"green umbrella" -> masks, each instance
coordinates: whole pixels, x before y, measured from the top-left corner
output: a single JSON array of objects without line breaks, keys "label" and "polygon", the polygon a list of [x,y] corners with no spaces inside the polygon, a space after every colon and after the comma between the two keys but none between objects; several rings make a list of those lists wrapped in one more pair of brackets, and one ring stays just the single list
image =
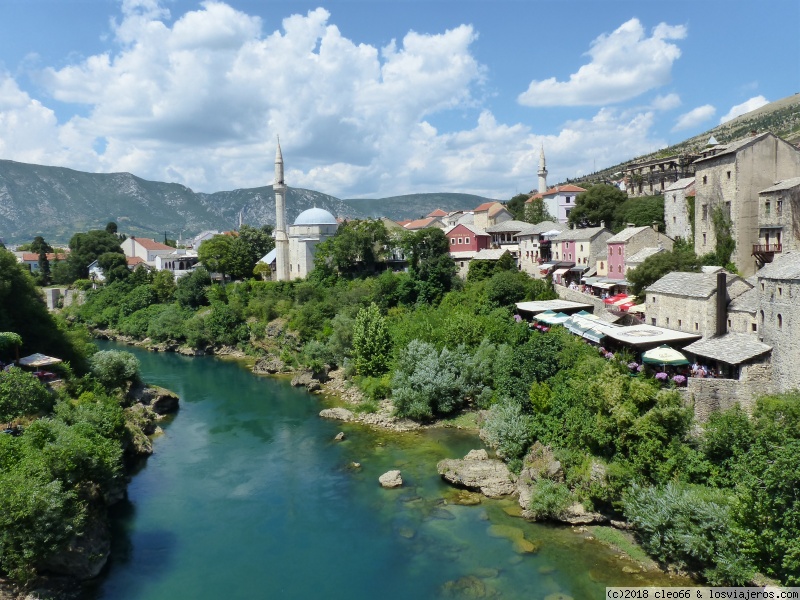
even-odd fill
[{"label": "green umbrella", "polygon": [[644,352],[642,356],[642,362],[651,364],[672,365],[682,365],[689,364],[689,360],[680,352],[667,345],[662,345],[658,347]]}]

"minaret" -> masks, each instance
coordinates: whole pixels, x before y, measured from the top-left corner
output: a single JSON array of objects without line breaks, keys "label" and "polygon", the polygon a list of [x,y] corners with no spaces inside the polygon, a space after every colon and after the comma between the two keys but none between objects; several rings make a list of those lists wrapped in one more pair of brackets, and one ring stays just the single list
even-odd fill
[{"label": "minaret", "polygon": [[273,187],[275,196],[276,210],[275,244],[276,250],[276,281],[287,281],[290,279],[289,274],[289,244],[286,229],[285,206],[285,200],[286,186],[284,182],[284,167],[280,143],[278,137],[278,142],[275,161],[275,177]]},{"label": "minaret", "polygon": [[538,175],[538,192],[543,195],[547,190],[546,176],[548,172],[546,168],[546,164],[544,150],[542,144],[541,148]]}]

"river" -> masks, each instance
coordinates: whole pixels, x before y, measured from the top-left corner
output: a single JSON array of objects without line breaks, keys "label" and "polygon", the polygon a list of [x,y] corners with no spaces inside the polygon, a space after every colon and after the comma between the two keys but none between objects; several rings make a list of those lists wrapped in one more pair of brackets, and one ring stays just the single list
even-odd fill
[{"label": "river", "polygon": [[[291,387],[285,380],[255,376],[236,361],[155,353],[124,347],[139,357],[143,380],[171,389],[181,397],[180,411],[162,424],[165,433],[154,440],[155,452],[132,478],[127,499],[112,509],[115,542],[107,569],[85,594],[87,600],[120,600],[266,598],[349,600],[487,596],[509,599],[603,598],[605,585],[686,585],[659,573],[627,574],[613,550],[568,528],[529,523],[508,514],[515,502],[485,500],[475,507],[443,503],[454,491],[438,477],[434,464],[444,457],[460,457],[481,444],[476,436],[448,428],[401,434],[377,432],[359,425],[332,422],[317,417],[324,404],[319,397]],[[402,470],[404,487],[387,491],[379,486],[377,477],[393,467]],[[519,535],[539,547],[536,553],[520,553],[514,540]],[[341,443],[332,440],[340,430],[348,436]],[[120,347],[103,342],[102,349]]]}]

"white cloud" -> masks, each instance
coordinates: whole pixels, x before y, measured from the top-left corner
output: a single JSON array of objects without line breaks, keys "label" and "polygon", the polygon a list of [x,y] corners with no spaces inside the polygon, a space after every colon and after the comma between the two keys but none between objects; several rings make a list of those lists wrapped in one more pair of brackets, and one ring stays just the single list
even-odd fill
[{"label": "white cloud", "polygon": [[745,102],[738,105],[733,106],[728,113],[721,117],[720,124],[722,124],[746,113],[757,109],[769,103],[769,101],[762,95],[751,98]]},{"label": "white cloud", "polygon": [[662,23],[654,28],[651,36],[647,37],[644,28],[638,19],[632,18],[610,34],[603,34],[593,41],[588,52],[591,61],[583,66],[566,81],[557,81],[555,77],[540,81],[535,80],[531,82],[527,91],[519,95],[518,100],[521,104],[529,106],[564,106],[601,105],[619,102],[630,99],[669,82],[673,63],[681,56],[681,50],[669,40],[679,40],[686,37],[687,31],[685,26],[672,26]]},{"label": "white cloud", "polygon": [[[503,198],[535,187],[540,144],[544,143],[552,182],[573,177],[665,145],[651,136],[656,110],[668,110],[681,102],[676,93],[657,97],[649,108],[599,111],[594,117],[567,122],[558,134],[543,136],[524,124],[504,124],[475,98],[487,74],[470,50],[478,34],[466,24],[434,35],[411,32],[379,49],[344,37],[323,8],[285,18],[279,29],[265,33],[266,22],[218,2],[206,2],[198,9],[172,18],[155,0],[125,0],[119,22],[113,23],[114,45],[104,53],[39,72],[37,82],[66,108],[81,107],[60,124],[53,111],[21,89],[11,76],[0,74],[0,157],[36,163],[60,165],[93,172],[128,171],[147,179],[180,182],[196,190],[213,191],[271,184],[275,134],[281,135],[289,186],[313,189],[341,197],[390,196],[413,192],[458,191]],[[456,131],[439,131],[435,125],[438,116],[454,110],[467,115],[480,106],[476,120]],[[658,30],[650,40],[663,40],[671,33]]]},{"label": "white cloud", "polygon": [[716,108],[709,104],[694,108],[678,117],[675,124],[672,129],[673,132],[694,128],[712,118],[716,112]]},{"label": "white cloud", "polygon": [[665,96],[658,95],[651,104],[652,108],[659,111],[667,111],[676,108],[682,104],[682,102],[679,95],[675,93],[671,93]]}]

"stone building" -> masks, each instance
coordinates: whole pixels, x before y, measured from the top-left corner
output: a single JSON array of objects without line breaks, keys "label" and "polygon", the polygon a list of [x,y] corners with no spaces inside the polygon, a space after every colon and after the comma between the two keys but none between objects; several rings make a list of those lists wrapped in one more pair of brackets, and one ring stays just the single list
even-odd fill
[{"label": "stone building", "polygon": [[536,198],[541,198],[549,214],[554,217],[557,222],[564,224],[568,222],[569,215],[576,202],[577,196],[586,191],[585,189],[571,184],[556,186],[545,191],[534,195],[525,202],[529,203]]},{"label": "stone building", "polygon": [[478,228],[484,230],[494,225],[514,219],[509,210],[498,201],[484,203],[475,208],[473,212],[473,224]]},{"label": "stone building", "polygon": [[552,247],[553,261],[571,262],[588,268],[595,265],[598,256],[607,250],[607,240],[612,237],[612,232],[603,226],[583,228],[568,229],[552,238]]},{"label": "stone building", "polygon": [[529,224],[517,233],[519,252],[518,264],[521,270],[537,278],[540,274],[539,265],[551,260],[551,238],[566,229],[565,225],[549,221],[544,221],[537,224]]},{"label": "stone building", "polygon": [[753,249],[753,254],[759,266],[772,262],[776,254],[787,251],[800,250],[800,177],[794,177],[780,182],[759,192],[758,204],[759,238]]},{"label": "stone building", "polygon": [[783,253],[758,272],[756,289],[759,297],[758,328],[758,339],[774,348],[772,355],[772,373],[776,391],[787,391],[800,388],[800,370],[798,366],[800,359],[800,250]]},{"label": "stone building", "polygon": [[335,217],[326,210],[319,208],[312,208],[301,212],[289,228],[288,236],[289,264],[289,279],[297,279],[306,278],[314,267],[314,258],[316,251],[316,246],[335,235],[339,225]]},{"label": "stone building", "polygon": [[721,284],[718,280],[718,273],[692,272],[671,272],[654,283],[645,290],[645,319],[648,324],[699,335],[704,337],[716,335],[727,331],[725,327],[720,328],[717,318],[719,311],[718,297],[720,293],[725,293],[723,313],[731,300],[740,296],[752,288],[751,284],[738,276],[724,273],[725,277]]},{"label": "stone building", "polygon": [[131,236],[122,241],[120,245],[126,257],[137,257],[153,268],[155,264],[156,257],[160,255],[171,255],[176,249],[154,240],[155,239]]},{"label": "stone building", "polygon": [[629,165],[624,171],[626,183],[626,191],[630,197],[650,196],[664,193],[667,188],[681,179],[690,178],[694,175],[695,168],[693,164],[698,155],[690,153],[684,153],[643,161]]},{"label": "stone building", "polygon": [[711,148],[703,157],[695,161],[695,252],[700,255],[715,251],[717,239],[714,223],[714,214],[720,214],[729,220],[735,248],[732,258],[739,272],[746,276],[754,274],[760,264],[753,253],[759,245],[759,193],[782,180],[800,176],[800,151],[790,144],[768,132]]},{"label": "stone building", "polygon": [[646,248],[672,250],[674,240],[659,232],[656,225],[639,227],[630,225],[607,240],[607,246],[608,278],[613,279],[624,279],[628,270],[633,267],[628,264],[628,259]]},{"label": "stone building", "polygon": [[673,239],[681,238],[688,241],[692,238],[692,228],[690,216],[690,212],[693,208],[687,199],[695,197],[695,177],[680,179],[666,188],[663,193],[664,205],[665,232],[667,236]]}]

